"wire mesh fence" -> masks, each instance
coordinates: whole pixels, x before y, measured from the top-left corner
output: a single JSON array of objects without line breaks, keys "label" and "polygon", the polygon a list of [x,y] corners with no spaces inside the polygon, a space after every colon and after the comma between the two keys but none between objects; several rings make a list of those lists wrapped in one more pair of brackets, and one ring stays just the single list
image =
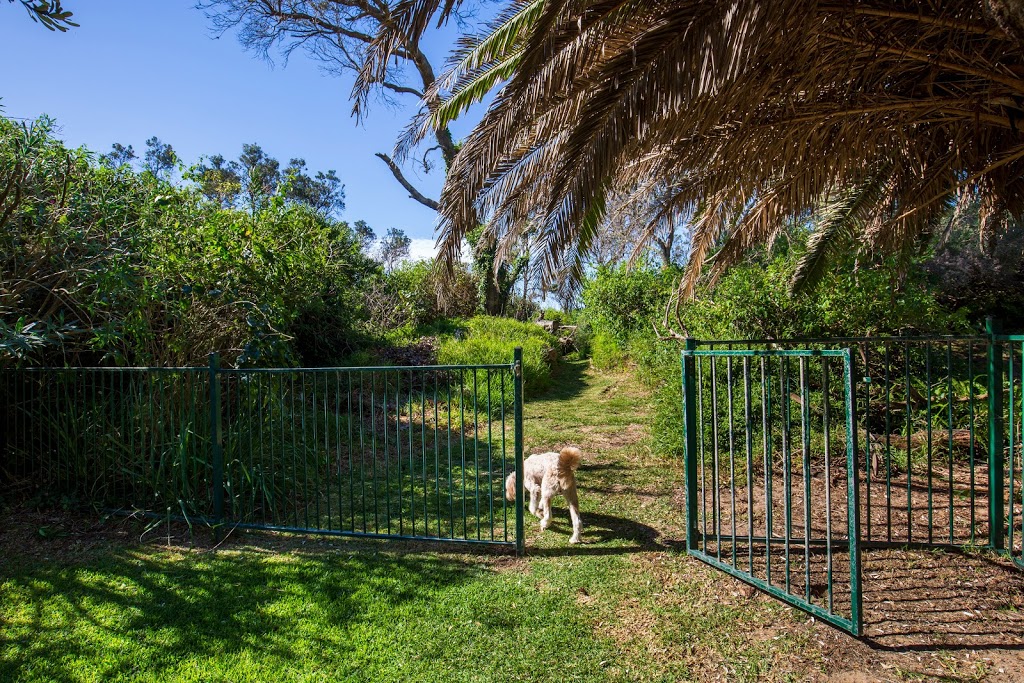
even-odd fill
[{"label": "wire mesh fence", "polygon": [[521,378],[516,361],[505,365],[304,369],[221,369],[214,358],[209,368],[33,368],[0,370],[3,435],[0,439],[0,473],[9,492],[174,517],[208,524],[374,537],[430,539],[515,546],[521,537],[521,504],[504,498],[504,480],[521,460]]}]

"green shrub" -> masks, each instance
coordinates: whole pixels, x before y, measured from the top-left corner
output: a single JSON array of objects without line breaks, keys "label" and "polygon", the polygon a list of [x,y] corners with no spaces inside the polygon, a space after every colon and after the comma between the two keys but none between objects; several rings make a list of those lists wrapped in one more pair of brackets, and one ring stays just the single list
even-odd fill
[{"label": "green shrub", "polygon": [[590,352],[592,365],[600,369],[612,369],[622,367],[627,359],[626,353],[614,337],[605,331],[599,331],[594,333],[590,340]]},{"label": "green shrub", "polygon": [[514,347],[523,347],[524,389],[527,395],[534,395],[550,385],[553,355],[558,346],[557,339],[535,324],[511,319],[486,316],[477,316],[467,321],[464,333],[442,339],[438,356],[439,363],[449,365],[507,364],[512,362]]}]

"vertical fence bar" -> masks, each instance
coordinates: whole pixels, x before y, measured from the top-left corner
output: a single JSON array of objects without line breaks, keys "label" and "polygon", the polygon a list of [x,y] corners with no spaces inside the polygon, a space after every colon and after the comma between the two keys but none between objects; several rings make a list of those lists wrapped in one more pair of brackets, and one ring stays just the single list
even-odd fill
[{"label": "vertical fence bar", "polygon": [[862,634],[862,603],[860,551],[859,489],[857,460],[857,438],[856,395],[854,385],[855,364],[850,349],[845,349],[844,364],[845,376],[848,486],[848,531],[850,566],[851,604],[851,620],[853,633],[858,636]]},{"label": "vertical fence bar", "polygon": [[209,355],[209,388],[211,432],[211,443],[213,491],[213,515],[214,533],[219,536],[224,510],[223,461],[223,450],[221,414],[220,370],[219,355],[215,352]]},{"label": "vertical fence bar", "polygon": [[1004,437],[1002,424],[1003,414],[1003,391],[1004,387],[1003,368],[1003,347],[997,340],[997,335],[1001,333],[1001,326],[998,320],[990,316],[986,320],[986,330],[989,336],[988,345],[988,398],[989,420],[989,547],[995,550],[1002,550],[1004,546],[1003,530],[1004,506]]},{"label": "vertical fence bar", "polygon": [[[687,551],[697,550],[697,419],[695,407],[696,397],[694,375],[694,356],[684,352],[682,359],[682,377],[685,477],[686,499],[686,535]],[[691,352],[696,349],[697,341],[688,337],[685,341],[685,352]]]},{"label": "vertical fence bar", "polygon": [[524,486],[523,463],[523,352],[521,347],[515,347],[514,352],[514,361],[513,365],[514,379],[514,441],[516,484],[516,549],[517,555],[522,556],[525,550],[524,520]]}]

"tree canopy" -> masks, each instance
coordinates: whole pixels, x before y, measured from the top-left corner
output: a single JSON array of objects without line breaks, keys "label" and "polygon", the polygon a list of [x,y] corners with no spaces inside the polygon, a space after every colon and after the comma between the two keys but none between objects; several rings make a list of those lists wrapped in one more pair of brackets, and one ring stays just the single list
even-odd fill
[{"label": "tree canopy", "polygon": [[[981,203],[980,238],[986,245],[1024,211],[1024,146],[1019,129],[1024,119],[1023,3],[971,0],[936,2],[921,0],[762,3],[751,0],[652,2],[645,0],[553,0],[531,15],[494,56],[514,56],[514,69],[451,166],[440,202],[442,257],[453,263],[465,237],[485,216],[489,238],[499,244],[499,258],[508,256],[519,238],[531,230],[549,279],[568,269],[579,275],[582,256],[593,247],[612,193],[669,182],[665,200],[643,237],[653,237],[655,221],[689,222],[693,234],[685,287],[691,293],[705,263],[717,274],[753,246],[774,240],[787,223],[811,213],[818,227],[795,278],[802,282],[823,272],[829,254],[855,248],[893,253],[912,251],[959,202]],[[362,68],[365,84],[373,82],[405,36],[419,36],[433,17],[445,18],[461,4],[459,0],[406,2],[393,25],[382,29]],[[508,12],[533,6],[519,0]]]}]

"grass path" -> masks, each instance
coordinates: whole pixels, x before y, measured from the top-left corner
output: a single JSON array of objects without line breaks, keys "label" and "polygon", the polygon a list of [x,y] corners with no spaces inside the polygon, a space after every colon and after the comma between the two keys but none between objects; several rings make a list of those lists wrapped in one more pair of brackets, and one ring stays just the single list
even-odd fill
[{"label": "grass path", "polygon": [[[873,658],[869,648],[711,570],[681,552],[681,469],[677,463],[658,462],[649,453],[648,393],[628,374],[599,373],[578,362],[564,368],[553,392],[527,403],[524,422],[527,453],[576,443],[586,453],[579,475],[585,544],[570,547],[568,514],[558,499],[552,528],[541,536],[534,518],[528,516],[527,558],[441,553],[419,546],[249,534],[214,550],[171,543],[137,542],[142,527],[121,522],[92,527],[55,516],[8,515],[0,527],[0,681],[338,681],[436,681],[921,680],[936,654],[909,653]],[[989,666],[955,660],[941,662],[959,681],[990,673]]]}]

